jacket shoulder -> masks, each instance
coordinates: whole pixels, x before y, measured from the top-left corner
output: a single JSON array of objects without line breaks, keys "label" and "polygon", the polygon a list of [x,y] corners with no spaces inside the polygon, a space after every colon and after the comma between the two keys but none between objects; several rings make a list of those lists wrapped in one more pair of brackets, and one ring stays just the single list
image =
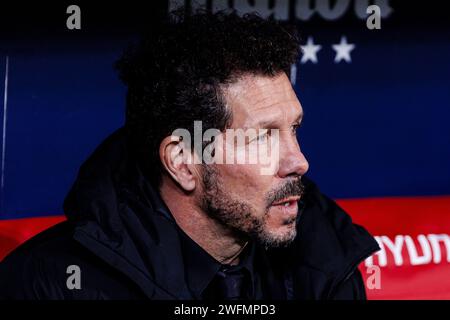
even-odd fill
[{"label": "jacket shoulder", "polygon": [[74,225],[66,221],[48,229],[27,241],[7,256],[0,264],[0,299],[44,299],[48,300],[67,299],[92,299],[115,298],[107,295],[120,293],[127,294],[129,290],[127,280],[113,268],[105,263],[73,239]]},{"label": "jacket shoulder", "polygon": [[63,257],[62,252],[66,257],[71,245],[70,241],[71,227],[67,222],[63,222],[44,231],[22,244],[7,256],[0,264],[0,298],[7,299],[37,299],[51,296],[56,299],[63,296],[61,288],[57,279],[62,277],[61,270],[67,259]]}]

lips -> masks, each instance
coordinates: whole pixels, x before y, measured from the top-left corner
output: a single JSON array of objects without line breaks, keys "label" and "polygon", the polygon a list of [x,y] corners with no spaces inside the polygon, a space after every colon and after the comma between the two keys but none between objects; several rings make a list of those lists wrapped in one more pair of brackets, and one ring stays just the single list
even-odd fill
[{"label": "lips", "polygon": [[297,216],[298,212],[298,201],[300,198],[300,196],[292,196],[277,201],[272,203],[270,213],[280,217],[283,225],[290,224],[294,222]]},{"label": "lips", "polygon": [[298,215],[298,203],[299,197],[289,197],[273,203],[269,210],[269,215],[279,223],[280,227],[282,226],[291,225],[295,222]]},{"label": "lips", "polygon": [[292,205],[293,202],[296,202],[300,200],[300,196],[291,196],[277,201],[272,203],[272,206],[286,206]]}]

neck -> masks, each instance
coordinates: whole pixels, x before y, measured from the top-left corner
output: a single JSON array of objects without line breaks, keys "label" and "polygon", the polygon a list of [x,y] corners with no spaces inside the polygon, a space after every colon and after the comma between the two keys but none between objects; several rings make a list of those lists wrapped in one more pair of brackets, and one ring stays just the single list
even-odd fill
[{"label": "neck", "polygon": [[160,190],[161,196],[175,219],[178,225],[187,235],[216,260],[222,264],[227,264],[234,265],[239,263],[239,258],[240,254],[248,243],[248,241],[237,236],[235,232],[214,219],[210,218],[207,213],[202,211],[195,202],[192,195],[188,195],[181,190],[178,186],[174,185],[172,181],[165,181],[162,185]]}]

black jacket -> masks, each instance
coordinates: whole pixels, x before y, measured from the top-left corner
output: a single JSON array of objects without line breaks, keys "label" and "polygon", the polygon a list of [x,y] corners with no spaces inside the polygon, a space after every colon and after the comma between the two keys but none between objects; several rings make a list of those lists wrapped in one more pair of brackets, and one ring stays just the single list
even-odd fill
[{"label": "black jacket", "polygon": [[[25,299],[192,299],[186,283],[179,238],[174,220],[152,206],[149,195],[155,192],[143,175],[128,151],[123,131],[119,130],[101,144],[91,157],[80,168],[79,175],[64,203],[64,210],[68,220],[45,231],[23,244],[0,263],[0,298]],[[353,224],[349,216],[331,200],[321,194],[313,183],[305,178],[305,195],[301,203],[299,218],[297,223],[298,235],[293,245],[287,249],[263,250],[269,264],[283,279],[283,299],[366,299],[364,286],[357,264],[379,249],[376,241],[361,227]],[[69,276],[66,269],[71,265],[79,266],[81,273],[81,290],[69,290],[66,283]]]}]

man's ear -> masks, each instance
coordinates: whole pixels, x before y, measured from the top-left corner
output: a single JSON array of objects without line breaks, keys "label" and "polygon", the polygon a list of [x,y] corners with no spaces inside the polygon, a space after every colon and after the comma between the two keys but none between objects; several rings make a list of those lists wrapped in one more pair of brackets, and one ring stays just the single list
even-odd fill
[{"label": "man's ear", "polygon": [[159,152],[160,160],[168,174],[186,191],[192,191],[195,189],[197,182],[197,173],[193,159],[192,151],[187,149],[179,136],[175,136],[171,135],[163,139],[160,145]]}]

